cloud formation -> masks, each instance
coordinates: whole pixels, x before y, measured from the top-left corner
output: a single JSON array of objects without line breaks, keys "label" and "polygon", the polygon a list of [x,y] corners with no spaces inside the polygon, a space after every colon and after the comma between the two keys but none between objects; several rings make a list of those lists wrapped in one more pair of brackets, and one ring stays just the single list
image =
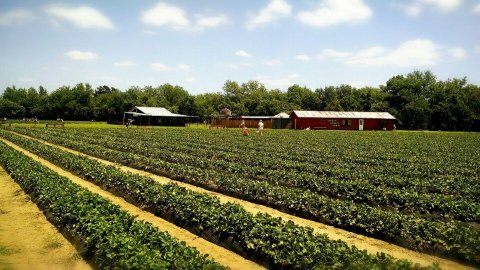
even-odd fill
[{"label": "cloud formation", "polygon": [[190,24],[190,22],[186,15],[184,10],[178,7],[166,4],[167,3],[159,3],[152,8],[143,12],[141,16],[141,20],[143,23],[159,27],[164,26],[170,27],[174,29],[178,29],[187,28]]},{"label": "cloud formation", "polygon": [[462,4],[463,0],[414,0],[407,5],[401,4],[394,4],[394,6],[398,7],[404,10],[407,15],[415,17],[420,15],[424,10],[429,9],[433,9],[442,13],[447,13],[452,11],[458,8]]},{"label": "cloud formation", "polygon": [[115,29],[113,23],[104,15],[99,11],[91,7],[85,6],[76,7],[59,5],[53,5],[46,8],[45,10],[48,14],[54,18],[62,20],[71,23],[77,27],[82,28],[110,29]]},{"label": "cloud formation", "polygon": [[452,57],[453,59],[458,60],[462,60],[467,58],[467,52],[461,47],[456,47],[448,49],[448,51]]},{"label": "cloud formation", "polygon": [[90,61],[94,61],[98,58],[97,54],[94,53],[90,51],[85,51],[71,50],[73,51],[66,52],[65,55],[66,56],[71,59],[74,60],[79,61],[83,61],[87,62]]},{"label": "cloud formation", "polygon": [[479,3],[474,7],[473,12],[477,14],[480,14],[480,3]]},{"label": "cloud formation", "polygon": [[415,39],[400,44],[398,48],[389,50],[380,46],[375,46],[355,52],[335,51],[337,50],[329,49],[323,50],[320,59],[327,59],[351,65],[374,66],[416,67],[425,66],[431,66],[437,64],[441,59],[442,52],[440,46],[427,39]]},{"label": "cloud formation", "polygon": [[311,59],[311,57],[306,54],[302,53],[298,54],[295,57],[296,60],[303,61],[310,61]]},{"label": "cloud formation", "polygon": [[290,16],[292,8],[290,4],[283,0],[270,0],[269,4],[265,7],[261,9],[258,13],[249,15],[247,20],[245,24],[248,29],[252,30],[278,20],[282,18]]},{"label": "cloud formation", "polygon": [[210,28],[216,28],[228,24],[229,20],[227,16],[223,14],[212,15],[208,15],[199,14],[195,15],[195,21],[194,23],[189,19],[187,14],[182,8],[164,3],[160,2],[152,8],[143,12],[142,12],[140,20],[145,24],[157,27],[166,27],[174,30],[193,31],[201,31]]},{"label": "cloud formation", "polygon": [[196,23],[196,27],[200,30],[202,30],[208,28],[216,28],[225,25],[229,23],[229,20],[227,16],[222,14],[219,15],[207,16],[199,14],[200,15],[196,15],[197,20]]},{"label": "cloud formation", "polygon": [[14,10],[4,13],[0,14],[0,26],[7,26],[26,23],[35,19],[35,17],[33,13],[27,10],[21,9],[16,9],[18,10]]},{"label": "cloud formation", "polygon": [[235,52],[235,55],[242,57],[248,58],[252,56],[251,54],[243,50],[239,50]]},{"label": "cloud formation", "polygon": [[325,27],[343,23],[348,23],[352,24],[366,22],[372,16],[372,12],[369,6],[365,4],[362,0],[325,0],[321,2],[319,9],[310,10],[299,12],[296,17],[303,23],[309,26],[320,27]]}]

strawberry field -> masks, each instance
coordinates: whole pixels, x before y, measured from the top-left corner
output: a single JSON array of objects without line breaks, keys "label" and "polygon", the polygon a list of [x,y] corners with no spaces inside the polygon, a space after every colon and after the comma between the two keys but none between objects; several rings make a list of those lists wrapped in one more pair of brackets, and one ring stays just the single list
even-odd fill
[{"label": "strawberry field", "polygon": [[[152,129],[71,129],[53,130],[25,128],[12,128],[15,132],[38,138],[95,156],[189,183],[296,215],[383,240],[414,250],[429,253],[475,265],[480,264],[480,152],[480,136],[475,133],[397,132],[336,132],[270,131],[264,136],[242,137],[238,130],[197,130],[172,128]],[[231,249],[254,259],[262,258],[261,263],[278,268],[305,268],[318,267],[343,268],[354,265],[358,268],[369,266],[394,268],[411,267],[408,263],[381,257],[370,257],[355,249],[351,249],[341,242],[336,242],[313,235],[310,230],[263,215],[251,216],[236,205],[221,204],[209,196],[196,194],[173,185],[159,185],[144,177],[129,175],[43,144],[5,131],[0,131],[1,136],[107,189],[111,189],[163,217],[190,230],[205,231],[217,236],[217,244],[236,243]]]}]

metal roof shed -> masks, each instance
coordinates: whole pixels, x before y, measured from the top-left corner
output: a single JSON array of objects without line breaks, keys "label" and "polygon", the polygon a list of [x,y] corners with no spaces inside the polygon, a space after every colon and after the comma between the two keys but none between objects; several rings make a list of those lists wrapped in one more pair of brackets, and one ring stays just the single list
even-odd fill
[{"label": "metal roof shed", "polygon": [[394,125],[395,117],[387,112],[353,112],[331,111],[293,111],[290,117],[292,120],[292,127],[295,129],[304,129],[308,128],[313,129],[331,129],[354,130],[394,130]]},{"label": "metal roof shed", "polygon": [[196,118],[196,116],[192,116],[173,113],[166,109],[162,107],[141,107],[137,106],[132,109],[124,113],[123,123],[125,124],[125,119],[128,115],[137,119],[136,125],[146,125],[169,126],[185,126],[189,119]]}]

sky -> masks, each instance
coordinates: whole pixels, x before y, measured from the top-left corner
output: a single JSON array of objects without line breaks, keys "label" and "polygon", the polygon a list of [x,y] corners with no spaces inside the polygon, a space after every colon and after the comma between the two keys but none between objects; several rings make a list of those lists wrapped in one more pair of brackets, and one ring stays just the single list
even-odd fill
[{"label": "sky", "polygon": [[125,90],[132,86],[156,86],[166,83],[182,86],[192,94],[221,91],[226,79],[241,83],[256,79],[268,88],[284,90],[295,83],[314,89],[331,85],[349,84],[355,87],[379,86],[395,75],[406,74],[415,70],[430,70],[441,80],[467,77],[468,82],[480,85],[480,0],[265,0],[221,1],[215,0],[151,1],[104,0],[100,1],[0,0],[0,93],[8,86],[33,87],[44,86],[51,92],[61,86],[88,82],[94,87],[106,85]]}]

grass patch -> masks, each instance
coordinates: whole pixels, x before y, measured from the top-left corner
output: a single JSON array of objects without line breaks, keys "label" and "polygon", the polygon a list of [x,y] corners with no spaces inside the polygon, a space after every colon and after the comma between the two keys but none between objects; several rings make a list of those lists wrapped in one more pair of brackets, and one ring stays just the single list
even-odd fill
[{"label": "grass patch", "polygon": [[59,241],[53,241],[49,243],[46,246],[47,249],[56,249],[62,247],[62,243]]},{"label": "grass patch", "polygon": [[14,251],[6,247],[2,246],[0,246],[0,255],[10,255],[14,253]]}]

